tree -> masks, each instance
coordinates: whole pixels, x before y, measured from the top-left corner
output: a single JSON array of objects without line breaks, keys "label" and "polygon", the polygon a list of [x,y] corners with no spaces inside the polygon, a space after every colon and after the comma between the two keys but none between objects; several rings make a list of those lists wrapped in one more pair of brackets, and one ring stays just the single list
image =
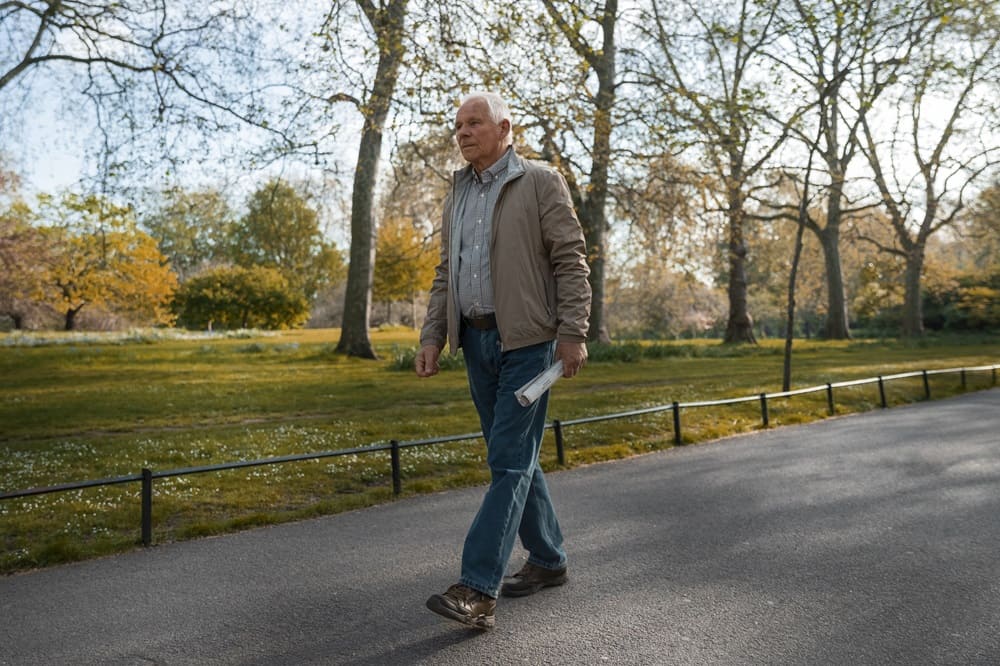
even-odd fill
[{"label": "tree", "polygon": [[181,282],[194,273],[215,262],[224,261],[229,258],[229,246],[235,221],[228,203],[219,191],[210,189],[191,191],[175,186],[159,194],[157,204],[149,213],[141,216],[141,224],[156,241],[161,252],[166,256]]},{"label": "tree", "polygon": [[[620,84],[616,71],[618,57],[615,31],[619,19],[618,0],[606,0],[589,12],[576,3],[542,0],[545,10],[581,61],[581,66],[586,66],[597,80],[596,91],[589,95],[592,105],[589,179],[585,190],[578,185],[575,178],[567,180],[573,184],[571,190],[586,240],[592,298],[589,340],[606,342],[610,340],[604,315],[604,289],[607,255],[606,238],[608,225],[607,214],[610,163],[612,158],[611,143],[616,92]],[[599,37],[592,42],[586,38],[587,30],[584,26],[596,28]],[[548,137],[544,148],[551,150],[556,144]]]},{"label": "tree", "polygon": [[995,177],[992,181],[960,216],[953,230],[959,236],[953,244],[958,250],[957,261],[962,269],[984,273],[990,270],[1000,267],[1000,179]]},{"label": "tree", "polygon": [[609,252],[607,247],[609,191],[615,107],[619,86],[616,30],[620,17],[617,0],[599,2],[543,0],[529,5],[510,3],[497,8],[497,13],[487,18],[480,28],[484,35],[473,35],[469,40],[483,44],[476,52],[477,59],[470,69],[478,73],[487,88],[502,85],[511,108],[523,115],[522,127],[514,129],[540,146],[535,156],[552,163],[565,177],[585,238],[590,268],[589,279],[592,291],[589,339],[606,341],[610,338],[604,312],[604,281]]},{"label": "tree", "polygon": [[654,1],[643,25],[651,48],[640,55],[645,62],[641,72],[643,83],[659,93],[646,97],[655,104],[647,122],[654,134],[680,151],[694,151],[712,179],[719,185],[718,208],[726,219],[727,239],[729,314],[724,341],[754,343],[753,323],[748,307],[747,255],[747,204],[757,180],[798,119],[800,112],[793,104],[782,118],[774,109],[766,92],[771,83],[765,79],[765,51],[776,38],[774,25],[778,2],[741,2],[737,12],[712,4],[689,0],[667,11]]},{"label": "tree", "polygon": [[232,226],[228,253],[234,263],[244,267],[260,266],[273,268],[282,273],[290,285],[300,290],[307,300],[312,299],[321,288],[338,281],[342,271],[342,260],[336,248],[323,238],[317,211],[289,184],[279,179],[270,181],[251,195],[248,201],[248,213]]},{"label": "tree", "polygon": [[[353,356],[375,359],[376,355],[372,347],[368,331],[372,296],[375,227],[373,219],[373,204],[384,130],[404,55],[405,22],[408,0],[384,0],[378,6],[370,0],[357,0],[377,48],[377,65],[373,80],[364,100],[352,99],[364,119],[354,176],[351,215],[351,240],[342,329],[337,351]],[[323,29],[330,40],[337,41],[333,11]]]},{"label": "tree", "polygon": [[5,25],[5,33],[15,38],[0,63],[0,91],[33,68],[60,62],[71,63],[87,67],[102,66],[128,71],[154,73],[163,67],[163,55],[157,54],[156,43],[166,35],[164,22],[155,20],[166,15],[165,6],[161,12],[152,11],[147,17],[130,3],[93,3],[74,0],[48,1],[28,0],[24,2],[5,2],[0,5],[0,19]]},{"label": "tree", "polygon": [[[216,138],[220,130],[257,128],[268,136],[280,136],[284,144],[291,143],[285,127],[272,112],[282,86],[270,75],[286,55],[278,53],[283,43],[260,38],[264,28],[273,28],[277,22],[268,21],[265,2],[252,7],[234,2],[195,5],[150,1],[25,0],[0,3],[0,15],[6,46],[0,53],[0,101],[13,105],[18,89],[26,93],[34,86],[57,89],[60,95],[78,95],[91,106],[75,105],[75,112],[91,113],[99,139],[88,142],[99,161],[103,178],[126,174],[134,177],[137,164],[153,162],[159,165],[189,148],[191,135],[205,131]],[[145,150],[128,151],[148,141],[154,143]],[[290,106],[295,102],[292,95],[280,102]],[[34,70],[44,71],[44,76],[27,77]],[[267,42],[267,58],[257,51]],[[249,131],[240,138],[246,148]]]},{"label": "tree", "polygon": [[207,330],[259,328],[266,329],[285,329],[300,326],[308,318],[308,304],[301,291],[289,283],[283,274],[275,268],[260,266],[246,267],[220,267],[208,270],[191,278],[182,285],[174,302],[174,309],[181,324],[187,327]]},{"label": "tree", "polygon": [[840,255],[841,224],[853,214],[874,204],[862,194],[852,196],[849,180],[849,169],[860,148],[862,123],[923,39],[924,31],[934,18],[933,4],[915,0],[907,2],[882,2],[878,0],[797,0],[781,4],[782,30],[789,36],[771,54],[790,77],[786,84],[789,93],[802,96],[811,95],[812,124],[805,123],[796,134],[810,152],[816,150],[825,166],[825,183],[816,183],[813,189],[826,191],[826,208],[822,226],[811,216],[804,221],[807,228],[818,237],[824,252],[828,303],[824,334],[831,339],[845,339],[850,337],[847,301]]},{"label": "tree", "polygon": [[702,205],[712,184],[710,179],[700,177],[696,169],[682,163],[672,155],[665,154],[628,160],[628,169],[617,177],[610,190],[614,202],[613,217],[622,223],[616,243],[616,268],[620,270],[625,266],[636,265],[653,258],[662,263],[664,269],[688,274],[701,273],[711,269],[711,262],[706,260],[714,249],[715,238],[708,227]]},{"label": "tree", "polygon": [[376,300],[390,304],[396,301],[407,301],[414,307],[417,293],[426,289],[426,285],[432,281],[439,254],[425,230],[408,217],[385,216],[379,226],[373,290],[373,296]]},{"label": "tree", "polygon": [[[924,333],[922,281],[928,238],[954,223],[970,199],[968,192],[983,174],[1000,163],[1000,148],[992,137],[1000,127],[995,120],[998,109],[995,97],[1000,86],[1000,60],[995,53],[1000,42],[1000,18],[992,5],[966,7],[963,1],[947,8],[946,20],[939,21],[913,58],[913,67],[907,71],[892,105],[897,114],[890,140],[880,142],[868,116],[861,117],[864,141],[863,149],[894,234],[893,244],[884,244],[871,235],[861,236],[883,251],[899,256],[905,263],[902,335],[912,337]],[[904,160],[916,166],[907,170]]]},{"label": "tree", "polygon": [[702,283],[690,274],[677,274],[662,257],[651,255],[625,273],[616,271],[615,275],[608,283],[609,291],[608,312],[615,336],[646,339],[672,339],[701,337],[717,327],[725,318],[725,297],[721,292]]},{"label": "tree", "polygon": [[48,207],[48,212],[60,218],[42,229],[54,255],[51,265],[47,267],[45,278],[49,290],[46,295],[52,305],[64,314],[64,330],[75,330],[77,314],[85,307],[103,307],[156,324],[168,324],[172,318],[168,308],[177,284],[176,278],[151,237],[137,227],[131,208],[116,205],[95,196],[66,195],[56,208]]},{"label": "tree", "polygon": [[24,328],[30,315],[37,311],[45,291],[45,269],[51,262],[51,249],[44,236],[33,224],[34,213],[18,195],[16,174],[5,170],[0,163],[0,239],[0,314],[10,318],[15,329]]}]

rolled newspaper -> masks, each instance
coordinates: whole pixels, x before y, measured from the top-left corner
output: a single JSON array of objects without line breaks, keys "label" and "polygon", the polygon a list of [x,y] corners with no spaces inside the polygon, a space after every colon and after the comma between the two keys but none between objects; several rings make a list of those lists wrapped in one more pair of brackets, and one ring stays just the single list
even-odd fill
[{"label": "rolled newspaper", "polygon": [[515,396],[522,406],[527,407],[533,403],[550,388],[563,373],[563,364],[561,360],[558,360],[546,370],[536,376],[515,392]]}]

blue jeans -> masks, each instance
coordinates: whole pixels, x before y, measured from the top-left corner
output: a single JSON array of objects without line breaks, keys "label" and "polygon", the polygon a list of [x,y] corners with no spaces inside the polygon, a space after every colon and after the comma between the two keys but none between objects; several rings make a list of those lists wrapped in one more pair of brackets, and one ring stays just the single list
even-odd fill
[{"label": "blue jeans", "polygon": [[487,460],[492,480],[465,540],[460,583],[494,597],[498,596],[507,563],[518,535],[529,554],[529,561],[539,566],[554,569],[565,566],[566,556],[562,546],[562,537],[539,461],[539,453],[545,424],[548,392],[528,407],[521,407],[514,395],[514,391],[553,363],[555,341],[509,351],[501,351],[498,331],[467,328],[462,335],[462,345],[472,397],[478,412],[487,446]]}]

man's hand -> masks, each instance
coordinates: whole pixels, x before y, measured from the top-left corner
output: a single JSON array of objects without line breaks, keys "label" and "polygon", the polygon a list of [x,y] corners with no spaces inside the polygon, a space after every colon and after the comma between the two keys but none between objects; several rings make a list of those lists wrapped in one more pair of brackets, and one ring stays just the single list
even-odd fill
[{"label": "man's hand", "polygon": [[415,363],[415,369],[418,377],[429,377],[438,373],[440,368],[438,362],[441,351],[441,349],[434,345],[425,345],[419,351],[416,356]]},{"label": "man's hand", "polygon": [[555,356],[557,360],[562,360],[564,366],[563,373],[563,378],[570,378],[576,375],[582,368],[585,365],[588,355],[586,343],[582,342],[576,342],[560,341],[557,345]]}]

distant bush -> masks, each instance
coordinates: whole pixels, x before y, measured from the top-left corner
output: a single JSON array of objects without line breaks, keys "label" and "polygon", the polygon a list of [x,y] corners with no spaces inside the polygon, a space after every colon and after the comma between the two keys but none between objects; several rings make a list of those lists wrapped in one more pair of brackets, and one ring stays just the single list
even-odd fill
[{"label": "distant bush", "polygon": [[[392,359],[389,364],[389,369],[396,371],[414,371],[416,355],[418,350],[416,347],[401,347],[395,344],[392,348]],[[464,369],[464,358],[462,354],[452,355],[443,352],[439,358],[439,366],[442,371]]]},{"label": "distant bush", "polygon": [[251,328],[280,329],[299,327],[308,317],[308,304],[304,296],[276,269],[255,266],[250,268],[236,267],[221,267],[210,270],[187,280],[176,294],[174,306],[179,324],[194,329],[226,330]]}]

